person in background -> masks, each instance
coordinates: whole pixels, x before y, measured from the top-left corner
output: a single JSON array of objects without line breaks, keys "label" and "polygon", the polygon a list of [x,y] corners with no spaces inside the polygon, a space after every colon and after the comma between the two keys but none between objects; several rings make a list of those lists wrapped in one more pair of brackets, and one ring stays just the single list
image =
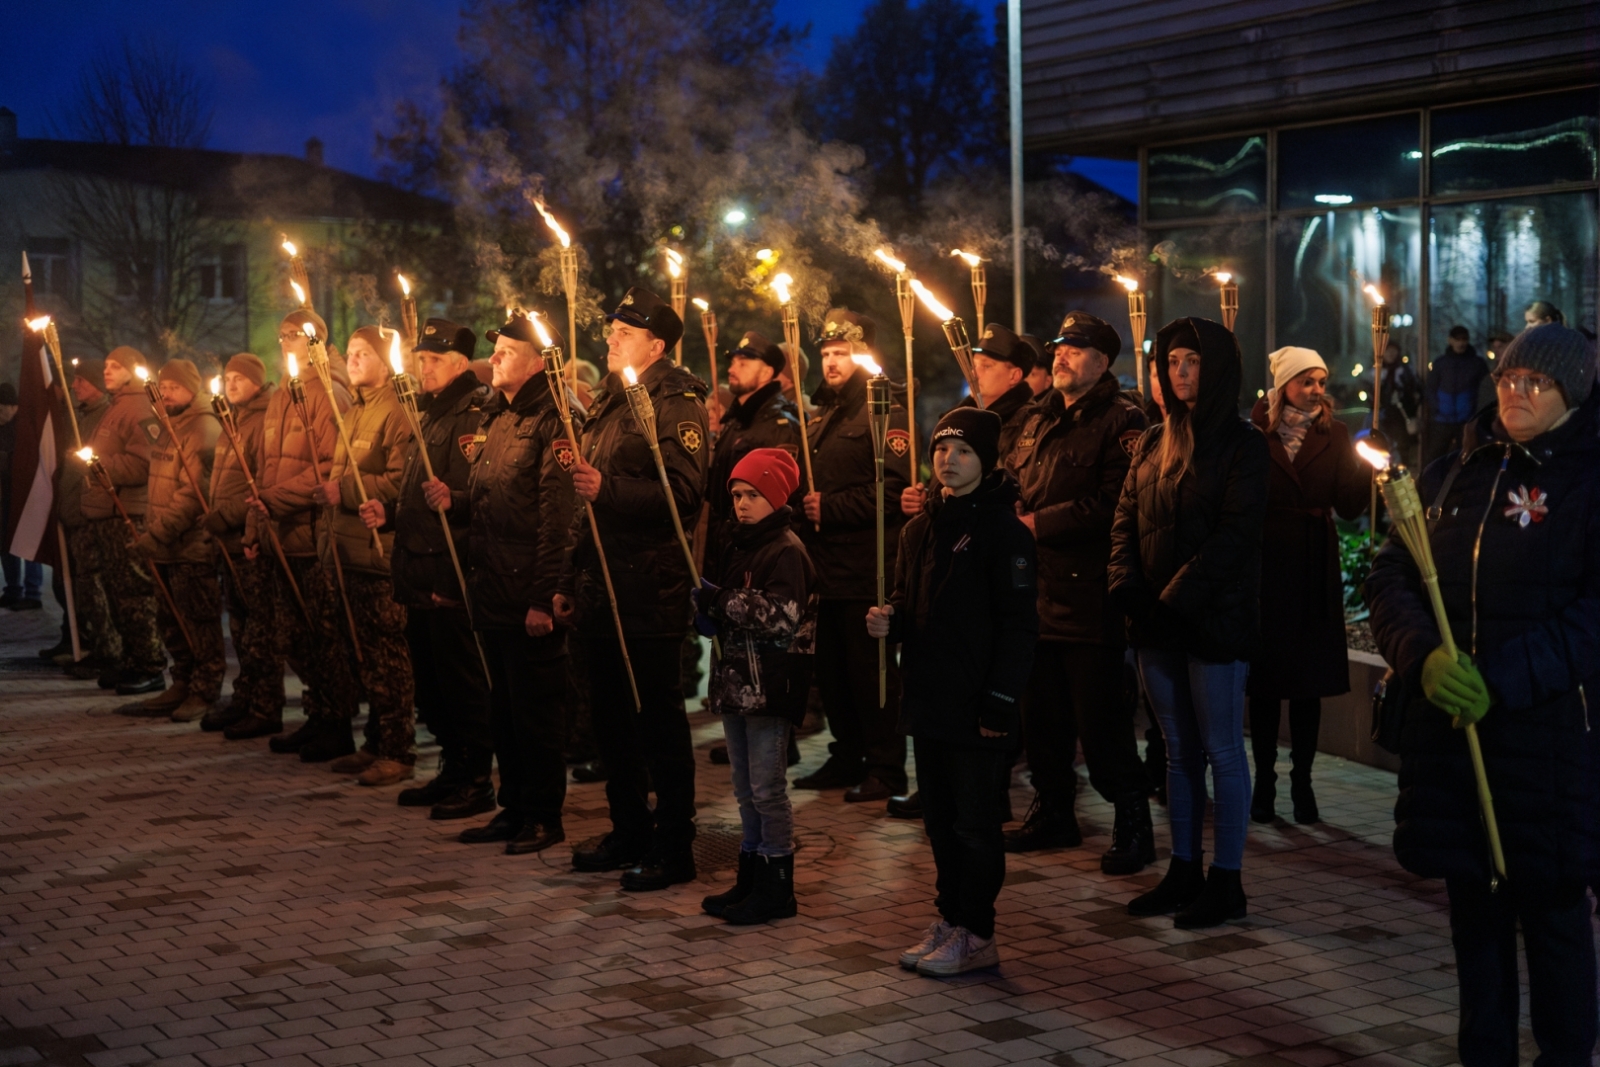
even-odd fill
[{"label": "person in background", "polygon": [[1489,373],[1488,365],[1470,344],[1470,334],[1464,326],[1456,325],[1449,330],[1447,349],[1433,362],[1426,377],[1425,388],[1429,419],[1424,459],[1426,463],[1454,449],[1459,440],[1462,429],[1478,408],[1479,386]]},{"label": "person in background", "polygon": [[[19,409],[19,397],[15,386],[11,382],[0,383],[0,538],[8,538],[13,494],[11,458],[15,448],[15,417]],[[0,606],[16,611],[42,609],[41,593],[43,580],[42,565],[35,561],[24,561],[10,553],[8,540],[2,557],[5,588],[0,597]]]},{"label": "person in background", "polygon": [[1028,374],[1027,381],[1035,398],[1042,396],[1051,389],[1053,380],[1052,359],[1047,353],[1043,342],[1036,336],[1029,334],[1020,334],[1018,338],[1034,352],[1035,364]]},{"label": "person in background", "polygon": [[1557,307],[1548,301],[1536,300],[1527,305],[1524,310],[1524,316],[1525,328],[1531,328],[1535,326],[1554,323],[1565,325],[1565,317]]},{"label": "person in background", "polygon": [[1310,777],[1319,738],[1321,699],[1349,692],[1349,667],[1335,511],[1346,520],[1357,518],[1369,506],[1371,468],[1356,455],[1346,426],[1336,418],[1326,391],[1329,370],[1320,355],[1309,348],[1285,347],[1268,356],[1274,386],[1254,406],[1251,419],[1266,436],[1271,458],[1262,559],[1261,654],[1252,660],[1247,689],[1256,774],[1250,818],[1262,823],[1274,821],[1277,745],[1282,701],[1287,700],[1291,740],[1291,793],[1295,823],[1310,824],[1321,821]]},{"label": "person in background", "polygon": [[1380,399],[1381,406],[1378,429],[1403,456],[1415,459],[1415,450],[1419,440],[1422,391],[1421,385],[1412,367],[1403,355],[1399,344],[1391,339],[1384,352],[1380,383],[1381,392]]}]

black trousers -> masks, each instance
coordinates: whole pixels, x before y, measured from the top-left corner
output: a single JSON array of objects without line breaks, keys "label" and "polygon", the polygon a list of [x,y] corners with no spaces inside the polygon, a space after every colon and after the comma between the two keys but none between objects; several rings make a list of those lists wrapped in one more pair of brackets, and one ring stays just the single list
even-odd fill
[{"label": "black trousers", "polygon": [[406,633],[413,669],[418,716],[440,744],[443,755],[455,771],[476,779],[490,775],[495,750],[488,689],[478,651],[464,608],[409,609]]},{"label": "black trousers", "polygon": [[564,709],[567,692],[567,661],[565,655],[540,658],[537,641],[521,630],[500,629],[481,632],[493,682],[490,699],[495,754],[500,767],[500,805],[526,822],[560,828],[567,781],[563,756]]},{"label": "black trousers", "polygon": [[1597,1037],[1596,964],[1589,901],[1582,883],[1531,883],[1507,881],[1492,895],[1485,879],[1446,879],[1453,941],[1458,970],[1460,1015],[1458,1051],[1463,1067],[1514,1067],[1519,1062],[1518,1043],[1519,988],[1516,931],[1521,928],[1529,976],[1529,1001],[1532,1033],[1540,1050],[1539,1067],[1588,1067]]},{"label": "black trousers", "polygon": [[1005,878],[1004,824],[1009,815],[1008,790],[1014,753],[1008,750],[991,750],[970,744],[917,737],[914,744],[924,823],[936,863],[936,906],[946,922],[986,939],[994,935],[995,903]]},{"label": "black trousers", "polygon": [[[633,842],[648,842],[665,850],[688,849],[695,835],[695,769],[691,733],[681,693],[680,672],[681,637],[629,637],[627,646],[639,692],[641,708],[636,712],[619,644],[600,636],[584,638],[581,650],[590,684],[592,722],[597,746],[608,771],[606,791],[614,833]],[[652,812],[648,798],[652,785],[658,802]]]},{"label": "black trousers", "polygon": [[893,646],[889,650],[886,705],[878,707],[878,642],[865,632],[866,611],[875,600],[821,600],[818,613],[815,652],[815,676],[829,728],[835,739],[828,748],[831,754],[847,761],[865,762],[867,772],[899,794],[908,788],[905,738],[898,730],[900,679]]},{"label": "black trousers", "polygon": [[1026,749],[1033,785],[1043,803],[1071,807],[1076,787],[1074,767],[1077,745],[1081,741],[1092,787],[1107,801],[1147,791],[1147,776],[1138,754],[1133,708],[1128,702],[1124,682],[1124,651],[1123,647],[1059,641],[1039,641],[1022,716]]},{"label": "black trousers", "polygon": [[[1321,713],[1320,698],[1305,698],[1288,700],[1291,747],[1292,776],[1297,780],[1309,781],[1319,738]],[[1282,701],[1250,697],[1248,703],[1251,743],[1258,781],[1275,781],[1274,765],[1276,761]]]}]

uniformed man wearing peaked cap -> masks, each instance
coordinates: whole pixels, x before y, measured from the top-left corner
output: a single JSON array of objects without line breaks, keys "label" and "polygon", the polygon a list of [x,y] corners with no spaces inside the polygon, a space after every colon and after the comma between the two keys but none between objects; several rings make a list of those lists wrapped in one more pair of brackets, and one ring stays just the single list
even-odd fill
[{"label": "uniformed man wearing peaked cap", "polygon": [[[677,538],[652,454],[624,394],[626,369],[647,389],[656,417],[656,436],[679,515],[689,522],[701,506],[710,456],[705,383],[665,358],[682,335],[682,322],[670,306],[649,290],[633,287],[609,316],[608,369],[584,428],[584,455],[573,463],[572,478],[577,492],[593,510],[615,585],[641,705],[636,714],[588,521],[575,520],[575,544],[554,605],[557,621],[575,623],[590,681],[594,733],[609,774],[607,789],[613,831],[573,849],[574,869],[592,871],[621,870],[624,890],[651,890],[694,879],[694,763],[691,736],[681,693],[679,652],[693,619],[690,572]],[[653,811],[647,798],[652,785],[657,799]]]}]

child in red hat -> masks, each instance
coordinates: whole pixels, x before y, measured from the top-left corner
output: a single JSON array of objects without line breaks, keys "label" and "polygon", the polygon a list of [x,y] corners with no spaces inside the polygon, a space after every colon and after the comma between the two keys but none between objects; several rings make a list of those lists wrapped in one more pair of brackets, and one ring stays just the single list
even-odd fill
[{"label": "child in red hat", "polygon": [[707,706],[722,716],[735,795],[739,803],[743,832],[736,883],[730,891],[704,898],[703,910],[734,924],[757,924],[797,914],[793,887],[793,813],[787,793],[787,757],[791,729],[803,719],[812,670],[815,571],[806,550],[790,528],[790,510],[786,502],[799,485],[799,469],[793,457],[781,448],[754,449],[736,464],[728,482],[736,519],[728,527],[722,571],[696,591],[696,627],[704,637],[720,636],[722,658],[713,666]]}]

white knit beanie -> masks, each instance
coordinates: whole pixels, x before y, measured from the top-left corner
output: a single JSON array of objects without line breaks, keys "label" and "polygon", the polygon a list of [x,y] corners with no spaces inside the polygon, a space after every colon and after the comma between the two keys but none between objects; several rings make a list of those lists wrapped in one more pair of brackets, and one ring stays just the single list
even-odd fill
[{"label": "white knit beanie", "polygon": [[1274,389],[1281,389],[1289,381],[1308,370],[1315,368],[1327,371],[1326,363],[1315,350],[1291,346],[1278,349],[1269,355],[1269,368],[1273,376]]}]

